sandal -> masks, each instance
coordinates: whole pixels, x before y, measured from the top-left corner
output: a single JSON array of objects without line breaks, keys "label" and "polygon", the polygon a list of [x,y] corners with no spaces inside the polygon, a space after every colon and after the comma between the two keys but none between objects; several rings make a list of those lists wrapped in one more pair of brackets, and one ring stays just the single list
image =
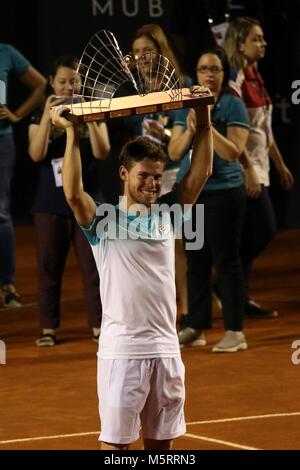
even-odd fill
[{"label": "sandal", "polygon": [[49,334],[43,334],[43,335],[39,337],[36,341],[36,345],[39,347],[45,347],[54,346],[57,344],[57,340],[55,335]]}]

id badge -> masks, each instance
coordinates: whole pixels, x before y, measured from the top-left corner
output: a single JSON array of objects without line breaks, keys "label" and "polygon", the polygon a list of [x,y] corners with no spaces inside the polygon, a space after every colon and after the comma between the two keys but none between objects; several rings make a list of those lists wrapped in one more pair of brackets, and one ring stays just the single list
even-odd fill
[{"label": "id badge", "polygon": [[62,177],[62,172],[63,158],[57,158],[59,159],[54,159],[51,161],[55,180],[56,187],[61,187],[63,186]]},{"label": "id badge", "polygon": [[211,26],[211,30],[214,37],[216,43],[219,47],[223,47],[226,34],[227,31],[229,26],[229,22],[225,22],[220,24]]},{"label": "id badge", "polygon": [[0,104],[6,105],[6,85],[4,81],[2,80],[0,80]]}]

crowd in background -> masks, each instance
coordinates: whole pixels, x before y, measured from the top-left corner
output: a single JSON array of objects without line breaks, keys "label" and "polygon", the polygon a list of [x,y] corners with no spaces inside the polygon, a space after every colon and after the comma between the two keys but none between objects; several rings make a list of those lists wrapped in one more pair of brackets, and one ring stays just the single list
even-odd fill
[{"label": "crowd in background", "polygon": [[[264,58],[267,45],[261,23],[254,18],[238,17],[218,30],[209,30],[211,45],[207,48],[201,47],[201,40],[193,37],[192,49],[179,40],[178,60],[162,28],[152,24],[142,26],[133,34],[131,49],[133,55],[138,58],[162,55],[170,60],[183,87],[202,84],[210,89],[215,98],[212,116],[215,154],[213,173],[196,203],[205,204],[205,240],[203,250],[193,251],[185,250],[185,240],[176,240],[176,280],[179,316],[179,340],[181,347],[206,345],[205,330],[212,328],[212,301],[215,297],[223,311],[225,335],[213,349],[214,352],[233,352],[248,348],[244,331],[244,318],[276,318],[279,312],[264,309],[250,298],[251,265],[276,234],[275,216],[269,194],[270,178],[270,158],[278,172],[283,189],[290,190],[293,184],[293,176],[285,164],[272,131],[272,99],[267,92],[258,64]],[[52,125],[49,112],[51,106],[66,103],[73,93],[80,94],[81,84],[76,73],[78,61],[75,57],[61,56],[50,70],[47,81],[20,52],[10,45],[0,44],[0,80],[6,87],[11,73],[15,74],[30,91],[27,99],[13,112],[6,100],[5,87],[1,87],[0,102],[0,291],[3,307],[14,308],[22,305],[21,297],[16,287],[14,235],[10,206],[10,189],[15,163],[15,152],[12,125],[31,114],[29,130],[29,155],[38,167],[38,174],[35,197],[32,209],[37,236],[39,304],[41,335],[36,342],[37,346],[54,346],[57,342],[57,329],[60,324],[60,295],[63,272],[71,241],[74,245],[84,282],[88,316],[93,340],[97,341],[101,324],[101,301],[99,295],[99,279],[89,245],[84,238],[66,202],[62,189],[61,170],[66,136]],[[118,174],[118,156],[123,145],[129,140],[139,135],[144,135],[160,144],[168,154],[164,192],[168,192],[181,181],[189,166],[195,128],[193,110],[182,110],[123,119],[100,124],[92,123],[82,126],[80,138],[85,189],[99,202],[117,203],[121,191]],[[193,51],[194,73],[186,72],[183,59]],[[149,72],[145,66],[143,70],[145,83],[149,80]],[[185,33],[178,29],[178,35]]]}]

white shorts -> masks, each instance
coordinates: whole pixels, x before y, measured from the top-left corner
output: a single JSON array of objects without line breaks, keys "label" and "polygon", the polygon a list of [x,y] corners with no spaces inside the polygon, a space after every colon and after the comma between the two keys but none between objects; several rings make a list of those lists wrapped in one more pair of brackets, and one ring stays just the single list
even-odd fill
[{"label": "white shorts", "polygon": [[159,440],[171,440],[185,433],[186,429],[184,415],[184,402],[185,398],[184,379],[185,368],[180,357],[174,358],[160,358],[135,360],[129,359],[104,359],[98,358],[98,385],[99,411],[101,422],[101,432],[99,440],[111,444],[129,444],[139,439],[141,426],[144,439]]}]

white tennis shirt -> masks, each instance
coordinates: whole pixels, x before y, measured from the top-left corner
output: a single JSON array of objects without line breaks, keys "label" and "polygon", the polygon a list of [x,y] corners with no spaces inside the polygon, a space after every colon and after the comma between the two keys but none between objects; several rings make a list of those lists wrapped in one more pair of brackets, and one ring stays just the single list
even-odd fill
[{"label": "white tennis shirt", "polygon": [[136,359],[179,356],[180,352],[176,328],[175,254],[174,249],[174,234],[170,214],[164,214],[163,220],[156,213],[148,217],[138,218],[130,216],[116,206],[117,219],[109,223],[110,227],[120,230],[117,236],[107,232],[108,224],[103,224],[104,218],[97,214],[90,228],[82,228],[92,248],[100,279],[100,293],[103,309],[103,313],[99,346],[99,354],[101,358],[118,359],[134,358]]}]

